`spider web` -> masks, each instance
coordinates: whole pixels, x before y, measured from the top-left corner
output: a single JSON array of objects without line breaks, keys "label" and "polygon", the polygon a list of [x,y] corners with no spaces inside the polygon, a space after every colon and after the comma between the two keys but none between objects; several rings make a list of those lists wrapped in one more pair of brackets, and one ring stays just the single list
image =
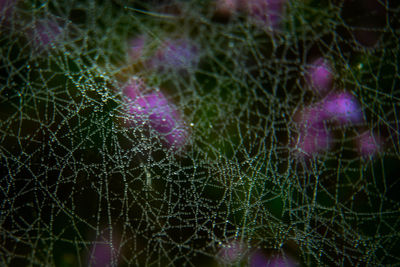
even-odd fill
[{"label": "spider web", "polygon": [[[400,215],[398,166],[399,162],[399,23],[400,9],[393,1],[286,1],[280,25],[263,24],[243,9],[221,14],[215,1],[51,1],[47,2],[2,0],[0,4],[0,117],[0,226],[0,263],[11,266],[145,266],[222,265],[263,266],[270,260],[280,256],[302,266],[332,265],[353,266],[398,264]],[[305,109],[316,106],[326,98],[311,89],[306,80],[312,58],[322,57],[332,65],[333,92],[347,92],[360,104],[363,121],[339,124],[336,119],[324,121],[323,129],[329,133],[329,146],[317,145],[325,149],[311,152],[301,145],[302,127],[298,118]],[[168,109],[176,109],[185,134],[184,145],[170,142],[174,135],[164,133],[148,114],[138,116],[136,101],[152,93],[166,101]],[[130,101],[124,90],[136,82],[142,83],[139,96]],[[255,254],[262,255],[264,265],[254,265]],[[175,46],[178,52],[168,57]],[[150,101],[140,107],[147,110]],[[360,140],[367,140],[367,149]]]}]

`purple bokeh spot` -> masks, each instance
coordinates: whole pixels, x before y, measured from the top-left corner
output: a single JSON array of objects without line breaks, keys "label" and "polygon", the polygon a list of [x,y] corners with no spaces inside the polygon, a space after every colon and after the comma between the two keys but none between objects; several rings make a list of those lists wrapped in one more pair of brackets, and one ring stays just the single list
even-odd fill
[{"label": "purple bokeh spot", "polygon": [[306,79],[308,84],[310,85],[313,90],[322,95],[324,94],[332,88],[333,80],[333,75],[331,66],[322,58],[318,58],[318,59],[314,61],[308,69],[307,71],[307,75]]},{"label": "purple bokeh spot", "polygon": [[139,78],[132,78],[125,86],[123,90],[123,94],[130,100],[128,101],[134,101],[146,88],[145,83]]},{"label": "purple bokeh spot", "polygon": [[326,114],[322,108],[316,107],[310,107],[304,109],[297,120],[297,125],[299,129],[299,134],[296,141],[296,147],[304,156],[308,157],[326,150],[330,147],[332,138],[330,133],[326,127],[325,122],[326,118]]},{"label": "purple bokeh spot", "polygon": [[[161,109],[155,110],[155,113],[152,113],[149,117],[152,127],[158,131],[159,132],[164,134],[170,132],[174,129],[175,125],[175,120],[170,115],[172,111],[173,110],[167,109]],[[169,106],[164,106],[167,107]]]},{"label": "purple bokeh spot", "polygon": [[166,99],[161,92],[157,92],[159,93],[148,94],[137,98],[130,108],[130,113],[136,115],[141,118],[148,118],[152,127],[157,131],[161,133],[167,133],[173,130],[175,124],[175,120],[173,120],[178,118],[173,117],[174,113]]},{"label": "purple bokeh spot", "polygon": [[271,267],[293,267],[297,266],[291,259],[287,258],[279,257],[275,257],[275,258],[271,260],[271,262],[266,266]]},{"label": "purple bokeh spot", "polygon": [[95,242],[92,248],[92,252],[89,260],[90,266],[97,267],[113,266],[112,265],[112,249],[111,244],[96,242]]},{"label": "purple bokeh spot", "polygon": [[228,16],[235,12],[237,10],[238,6],[238,0],[216,0],[216,12],[222,14],[220,15]]},{"label": "purple bokeh spot", "polygon": [[37,21],[32,29],[28,31],[28,37],[32,39],[33,41],[34,48],[39,50],[46,49],[51,45],[55,44],[60,40],[61,36],[64,31],[57,22],[52,20],[46,19],[41,20]]},{"label": "purple bokeh spot", "polygon": [[178,70],[186,70],[191,69],[197,67],[199,60],[199,51],[198,47],[188,40],[184,39],[179,39],[175,40],[166,40],[160,47],[155,54],[150,60],[148,65],[152,68],[157,69],[161,71]]},{"label": "purple bokeh spot", "polygon": [[231,241],[223,246],[219,252],[218,254],[219,256],[225,263],[232,264],[238,261],[242,258],[246,251],[244,244],[241,243],[237,241]]},{"label": "purple bokeh spot", "polygon": [[160,92],[148,93],[146,94],[142,92],[145,86],[141,80],[137,79],[132,79],[130,83],[124,88],[124,94],[128,99],[129,113],[133,115],[135,119],[135,124],[139,125],[148,122],[151,127],[161,135],[162,135],[170,146],[177,149],[185,145],[188,136],[188,132],[184,123],[174,105],[170,103],[164,95]]},{"label": "purple bokeh spot", "polygon": [[340,124],[357,124],[363,122],[363,113],[359,102],[354,96],[347,92],[340,93],[336,93],[329,95],[323,100],[321,104],[321,108],[325,111],[330,120],[334,120]]},{"label": "purple bokeh spot", "polygon": [[7,24],[12,16],[13,12],[17,2],[17,0],[0,0],[0,27],[3,23]]},{"label": "purple bokeh spot", "polygon": [[369,131],[367,131],[358,136],[357,140],[357,146],[359,154],[364,157],[370,157],[378,153],[381,147],[381,141],[379,137]]},{"label": "purple bokeh spot", "polygon": [[265,255],[260,251],[256,251],[251,255],[250,262],[249,266],[252,267],[267,267],[268,260],[267,259]]},{"label": "purple bokeh spot", "polygon": [[246,6],[249,14],[255,21],[255,22],[264,26],[271,26],[273,29],[280,25],[283,15],[285,0],[240,0],[243,2],[242,6]]},{"label": "purple bokeh spot", "polygon": [[346,126],[361,123],[364,121],[363,113],[359,102],[354,96],[346,92],[334,93],[329,95],[324,99],[311,107],[306,108],[298,114],[294,116],[299,132],[296,143],[296,148],[308,156],[327,150],[330,146],[332,141],[332,137],[330,132],[327,128],[328,123],[333,123]]},{"label": "purple bokeh spot", "polygon": [[326,128],[323,122],[318,123],[314,123],[303,128],[300,133],[298,140],[298,144],[297,146],[300,150],[302,152],[308,155],[316,154],[329,149],[331,142],[331,134]]},{"label": "purple bokeh spot", "polygon": [[294,267],[298,265],[295,262],[289,258],[280,256],[275,256],[271,258],[267,258],[261,251],[257,251],[251,256],[250,261],[250,267]]},{"label": "purple bokeh spot", "polygon": [[130,40],[129,43],[129,56],[131,60],[135,61],[142,57],[143,55],[146,40],[145,36],[141,35]]}]

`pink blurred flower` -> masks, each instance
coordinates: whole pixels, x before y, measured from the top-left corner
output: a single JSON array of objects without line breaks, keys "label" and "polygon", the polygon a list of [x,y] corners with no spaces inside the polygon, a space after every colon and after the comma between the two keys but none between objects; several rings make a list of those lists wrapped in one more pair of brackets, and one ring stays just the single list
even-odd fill
[{"label": "pink blurred flower", "polygon": [[32,40],[32,44],[35,50],[44,50],[48,49],[52,45],[54,45],[61,40],[64,30],[57,21],[48,19],[42,19],[35,22],[32,27],[27,33],[28,37]]},{"label": "pink blurred flower", "polygon": [[324,122],[325,118],[325,113],[319,108],[314,107],[312,108],[307,108],[302,112],[300,120],[298,122],[299,134],[296,141],[296,148],[302,153],[306,156],[312,156],[313,154],[317,154],[328,149],[331,144],[331,135],[326,126]]},{"label": "pink blurred flower", "polygon": [[0,0],[0,27],[3,23],[8,24],[8,22],[9,22],[12,15],[17,2],[17,0]]},{"label": "pink blurred flower", "polygon": [[241,259],[247,251],[246,246],[242,243],[238,241],[235,240],[228,243],[223,245],[223,246],[218,253],[220,259],[224,262],[230,264],[232,264],[236,262],[241,260]]},{"label": "pink blurred flower", "polygon": [[162,92],[159,91],[155,92],[144,92],[145,84],[140,80],[133,80],[124,88],[124,94],[128,99],[129,110],[128,113],[134,116],[134,123],[137,125],[142,125],[148,122],[152,128],[165,138],[169,146],[175,149],[181,148],[186,144],[188,136],[188,130],[177,109],[173,104],[169,102]]},{"label": "pink blurred flower", "polygon": [[319,153],[325,150],[329,149],[331,141],[331,136],[329,131],[325,129],[323,123],[314,124],[309,127],[304,129],[300,134],[297,147],[304,153],[308,155]]},{"label": "pink blurred flower", "polygon": [[277,256],[271,257],[273,258],[267,258],[261,251],[257,251],[251,255],[250,262],[250,267],[293,267],[298,266],[293,260],[287,257]]},{"label": "pink blurred flower", "polygon": [[334,93],[327,96],[326,98],[310,107],[305,108],[298,114],[293,117],[299,131],[295,146],[299,151],[309,156],[323,151],[329,149],[332,139],[331,133],[327,128],[327,123],[332,122],[341,125],[347,125],[360,123],[364,121],[363,115],[360,104],[354,96],[346,92]]},{"label": "pink blurred flower", "polygon": [[274,257],[267,266],[270,267],[293,267],[298,266],[294,261],[289,258],[279,257]]},{"label": "pink blurred flower", "polygon": [[249,266],[252,267],[266,267],[267,265],[268,260],[266,256],[260,251],[256,251],[251,255],[250,260]]},{"label": "pink blurred flower", "polygon": [[105,233],[100,236],[93,242],[88,259],[89,266],[96,267],[116,266],[119,257],[118,246],[119,241],[115,237],[113,234],[113,240],[109,240],[108,234],[108,230],[105,230]]},{"label": "pink blurred flower", "polygon": [[143,54],[145,46],[146,38],[144,35],[140,35],[140,36],[134,38],[129,41],[129,51],[128,51],[130,59],[134,61],[138,60],[139,58],[143,56]]},{"label": "pink blurred flower", "polygon": [[263,26],[271,27],[273,29],[277,28],[281,22],[283,15],[284,10],[285,0],[241,0],[241,6],[244,6],[248,13],[256,24]]},{"label": "pink blurred flower", "polygon": [[185,39],[168,39],[162,43],[156,52],[154,56],[152,56],[148,63],[149,67],[156,69],[160,71],[169,71],[178,70],[176,71],[185,70],[189,70],[197,67],[199,60],[199,50],[197,46],[189,40]]},{"label": "pink blurred flower", "polygon": [[357,124],[363,122],[364,119],[362,110],[359,102],[354,96],[347,92],[343,92],[339,93],[334,93],[329,95],[319,104],[321,109],[326,113],[327,119],[336,121],[340,124]]},{"label": "pink blurred flower", "polygon": [[328,92],[332,88],[333,80],[333,74],[332,69],[330,65],[327,61],[322,58],[319,58],[312,62],[310,67],[308,68],[306,76],[306,80],[310,87],[316,92],[322,95]]},{"label": "pink blurred flower", "polygon": [[143,80],[135,76],[136,77],[131,78],[125,85],[123,89],[123,95],[128,98],[129,101],[133,101],[134,100],[143,94],[147,90],[146,85]]},{"label": "pink blurred flower", "polygon": [[216,0],[216,12],[224,16],[229,16],[236,12],[238,8],[238,1],[240,0]]},{"label": "pink blurred flower", "polygon": [[97,267],[112,266],[112,247],[110,243],[95,242],[93,245],[90,260],[89,259],[90,266]]},{"label": "pink blurred flower", "polygon": [[361,156],[366,157],[370,157],[378,153],[381,148],[382,143],[381,139],[370,131],[366,131],[357,137],[356,142],[356,146],[358,151]]}]

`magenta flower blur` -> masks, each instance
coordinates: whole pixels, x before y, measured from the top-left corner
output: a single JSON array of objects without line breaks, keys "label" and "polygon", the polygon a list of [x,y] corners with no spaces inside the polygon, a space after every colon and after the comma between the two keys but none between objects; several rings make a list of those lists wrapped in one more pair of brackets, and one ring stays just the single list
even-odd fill
[{"label": "magenta flower blur", "polygon": [[161,91],[146,93],[142,92],[144,85],[142,81],[138,80],[133,80],[124,90],[124,94],[128,97],[129,112],[134,118],[134,123],[137,125],[142,125],[147,123],[165,139],[169,146],[175,149],[179,149],[185,145],[188,137],[188,131],[179,113],[174,105],[167,100],[167,99]]},{"label": "magenta flower blur", "polygon": [[89,266],[97,267],[101,267],[112,266],[112,247],[110,243],[96,242],[93,245],[91,253],[89,260]]},{"label": "magenta flower blur", "polygon": [[198,47],[188,40],[184,39],[170,39],[163,42],[149,62],[149,66],[156,69],[161,71],[184,70],[189,70],[197,67],[199,60],[199,51]]},{"label": "magenta flower blur", "polygon": [[285,0],[241,0],[242,6],[246,6],[247,11],[251,17],[255,22],[257,24],[264,26],[270,27],[274,29],[278,27],[283,17],[283,15]]},{"label": "magenta flower blur", "polygon": [[252,267],[266,267],[268,262],[268,260],[266,256],[260,251],[257,251],[253,253],[250,258],[250,262],[249,266]]},{"label": "magenta flower blur", "polygon": [[332,69],[328,62],[322,58],[318,58],[317,60],[313,61],[313,62],[309,68],[307,69],[306,80],[309,85],[313,90],[321,95],[323,95],[328,92],[332,88],[333,80],[333,76]]},{"label": "magenta flower blur", "polygon": [[59,24],[55,21],[47,19],[41,19],[34,24],[33,28],[28,31],[28,37],[33,40],[33,45],[35,49],[40,50],[47,49],[49,46],[54,45],[59,41],[64,31]]},{"label": "magenta flower blur", "polygon": [[326,116],[323,110],[317,107],[312,107],[310,108],[305,108],[297,119],[297,127],[299,131],[296,142],[296,150],[304,156],[308,157],[319,153],[326,150],[330,147],[332,138],[330,133],[326,127],[325,122]]},{"label": "magenta flower blur", "polygon": [[128,98],[129,102],[133,101],[144,93],[147,89],[146,90],[146,85],[143,80],[137,77],[134,77],[129,80],[129,81],[125,86],[123,89],[123,95]]},{"label": "magenta flower blur", "polygon": [[379,137],[369,131],[366,131],[357,137],[356,142],[357,149],[359,154],[364,157],[370,157],[378,153],[381,148],[381,141]]},{"label": "magenta flower blur", "polygon": [[143,55],[145,46],[146,38],[144,35],[140,35],[140,36],[134,38],[130,40],[128,46],[129,46],[128,51],[130,60],[135,61],[136,61],[142,57]]},{"label": "magenta flower blur", "polygon": [[298,266],[292,259],[285,257],[280,256],[276,256],[268,258],[259,251],[257,251],[251,256],[250,261],[250,267],[293,267]]},{"label": "magenta flower blur", "polygon": [[243,257],[246,252],[246,248],[244,244],[238,241],[231,241],[223,246],[220,250],[218,254],[220,259],[224,262],[228,264],[232,264],[238,261]]},{"label": "magenta flower blur", "polygon": [[288,258],[280,257],[276,257],[272,259],[267,266],[270,267],[294,267],[299,266],[292,260]]},{"label": "magenta flower blur", "polygon": [[328,95],[320,104],[321,109],[326,113],[327,119],[336,121],[340,124],[357,124],[363,122],[364,119],[362,110],[359,102],[354,96],[347,92],[340,93],[336,93]]},{"label": "magenta flower blur", "polygon": [[4,22],[6,25],[9,21],[11,17],[16,4],[17,0],[0,0],[0,27]]},{"label": "magenta flower blur", "polygon": [[296,146],[297,150],[309,156],[323,151],[329,149],[332,139],[330,131],[327,128],[328,123],[333,123],[341,125],[349,125],[361,123],[364,119],[360,104],[354,96],[346,92],[340,93],[333,93],[327,96],[326,98],[310,107],[305,108],[301,113],[294,118],[295,121],[299,130],[296,142]]},{"label": "magenta flower blur", "polygon": [[329,131],[325,127],[324,123],[320,122],[321,123],[315,123],[303,128],[299,134],[297,148],[303,153],[307,156],[311,156],[313,154],[319,153],[328,149],[329,149],[331,142],[331,136]]},{"label": "magenta flower blur", "polygon": [[220,14],[225,16],[229,16],[233,13],[238,9],[238,1],[240,0],[216,0],[216,12]]}]

